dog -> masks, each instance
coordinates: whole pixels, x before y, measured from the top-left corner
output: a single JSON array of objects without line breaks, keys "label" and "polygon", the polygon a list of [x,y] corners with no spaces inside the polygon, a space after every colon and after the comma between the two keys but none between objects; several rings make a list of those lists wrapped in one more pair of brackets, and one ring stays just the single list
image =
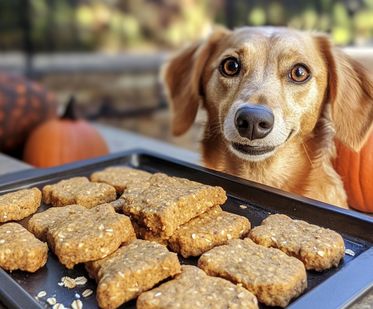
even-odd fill
[{"label": "dog", "polygon": [[164,65],[162,75],[172,115],[172,130],[174,135],[180,135],[187,131],[194,121],[200,105],[208,112],[202,143],[202,160],[206,167],[236,175],[240,177],[341,207],[348,208],[346,195],[341,178],[333,168],[332,161],[335,154],[335,137],[355,151],[360,149],[372,130],[373,114],[373,78],[363,66],[333,46],[325,34],[304,32],[286,28],[268,27],[243,27],[235,30],[217,29],[206,39],[186,47]]}]

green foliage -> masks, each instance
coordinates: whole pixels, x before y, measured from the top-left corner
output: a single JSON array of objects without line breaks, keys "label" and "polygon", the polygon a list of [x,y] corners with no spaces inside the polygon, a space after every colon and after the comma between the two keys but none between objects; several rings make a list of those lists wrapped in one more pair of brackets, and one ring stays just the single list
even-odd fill
[{"label": "green foliage", "polygon": [[31,8],[29,14],[31,26],[30,32],[35,51],[62,50],[105,50],[112,51],[135,48],[165,48],[183,45],[187,41],[194,40],[207,33],[214,23],[221,23],[236,27],[244,25],[259,26],[263,25],[290,26],[301,29],[329,32],[335,43],[342,45],[355,43],[364,44],[373,42],[373,0],[304,0],[300,1],[286,0],[160,0],[154,1],[140,0],[0,0],[0,46],[1,50],[22,49],[24,45],[25,29],[20,25],[24,24],[22,16],[25,1],[29,1]]}]

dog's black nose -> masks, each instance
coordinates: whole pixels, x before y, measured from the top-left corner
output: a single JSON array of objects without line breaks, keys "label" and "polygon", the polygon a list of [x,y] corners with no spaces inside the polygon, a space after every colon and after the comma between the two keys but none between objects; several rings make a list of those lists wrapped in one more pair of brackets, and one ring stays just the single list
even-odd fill
[{"label": "dog's black nose", "polygon": [[274,122],[274,115],[270,109],[262,105],[247,105],[238,109],[235,116],[235,125],[240,135],[251,140],[263,138],[269,134],[273,128]]}]

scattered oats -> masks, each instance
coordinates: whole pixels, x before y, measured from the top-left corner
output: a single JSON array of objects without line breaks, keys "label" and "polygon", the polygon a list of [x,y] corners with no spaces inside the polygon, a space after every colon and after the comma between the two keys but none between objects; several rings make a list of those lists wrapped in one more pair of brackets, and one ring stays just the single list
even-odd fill
[{"label": "scattered oats", "polygon": [[345,249],[345,254],[352,256],[355,256],[355,252],[353,250],[349,249]]},{"label": "scattered oats", "polygon": [[239,207],[242,209],[247,209],[247,206],[245,205],[240,205]]},{"label": "scattered oats", "polygon": [[107,228],[109,229],[104,230],[109,233],[113,233],[113,229],[111,228]]},{"label": "scattered oats", "polygon": [[320,250],[316,253],[320,256],[323,257],[325,254],[325,252]]},{"label": "scattered oats", "polygon": [[49,305],[55,305],[57,303],[56,298],[52,297],[51,297],[46,300]]},{"label": "scattered oats", "polygon": [[77,293],[75,293],[75,298],[80,299],[80,295]]},{"label": "scattered oats", "polygon": [[155,297],[161,296],[162,293],[161,292],[157,292],[154,296]]},{"label": "scattered oats", "polygon": [[75,281],[76,285],[85,285],[87,282],[88,281],[86,277],[82,276],[75,278]]},{"label": "scattered oats", "polygon": [[195,233],[194,233],[191,235],[192,239],[196,239],[196,237],[197,237]]},{"label": "scattered oats", "polygon": [[89,289],[87,289],[83,291],[82,296],[86,298],[87,297],[91,296],[93,294],[93,290]]},{"label": "scattered oats", "polygon": [[4,238],[3,240],[2,238],[0,241],[0,244],[4,244],[5,242]]},{"label": "scattered oats", "polygon": [[74,288],[76,287],[76,283],[74,279],[67,276],[63,276],[61,280],[64,286],[70,289]]},{"label": "scattered oats", "polygon": [[37,295],[38,298],[41,298],[46,296],[47,295],[46,291],[40,291]]},{"label": "scattered oats", "polygon": [[63,286],[65,284],[62,282],[58,282],[59,287],[60,286]]},{"label": "scattered oats", "polygon": [[57,304],[53,305],[52,309],[65,309],[64,305],[59,303],[55,303]]},{"label": "scattered oats", "polygon": [[82,309],[83,307],[83,303],[78,299],[76,300],[74,300],[71,305],[71,308],[74,309]]}]

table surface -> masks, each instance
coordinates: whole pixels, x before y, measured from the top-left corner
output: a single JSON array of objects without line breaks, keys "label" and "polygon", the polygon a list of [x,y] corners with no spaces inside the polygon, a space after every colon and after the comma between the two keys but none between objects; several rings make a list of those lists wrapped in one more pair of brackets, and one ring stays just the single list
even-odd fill
[{"label": "table surface", "polygon": [[[110,152],[116,152],[128,150],[136,148],[140,148],[163,154],[180,159],[181,160],[196,164],[200,164],[200,157],[197,153],[160,141],[139,135],[134,133],[113,128],[98,124],[95,125],[107,142]],[[19,171],[32,168],[34,167],[31,166],[22,162],[0,153],[0,175]],[[360,309],[373,309],[373,287],[349,308]],[[0,303],[0,309],[5,307]]]}]

